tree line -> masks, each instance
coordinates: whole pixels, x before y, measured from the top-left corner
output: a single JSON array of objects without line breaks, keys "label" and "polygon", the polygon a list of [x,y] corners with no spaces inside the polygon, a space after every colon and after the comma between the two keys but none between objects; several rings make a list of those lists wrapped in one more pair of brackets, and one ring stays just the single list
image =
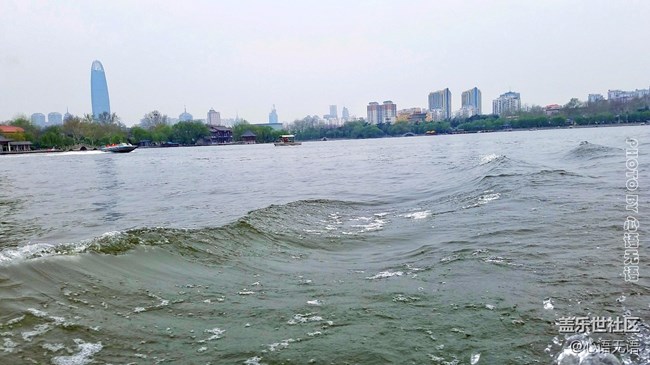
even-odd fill
[{"label": "tree line", "polygon": [[[249,131],[255,134],[257,143],[265,143],[277,141],[282,134],[294,133],[298,140],[376,138],[387,136],[400,136],[410,133],[418,135],[427,133],[443,134],[464,131],[470,132],[509,129],[562,127],[573,125],[597,125],[617,123],[633,123],[650,122],[650,96],[626,101],[616,101],[602,100],[590,103],[586,103],[574,98],[548,116],[545,109],[539,106],[533,106],[515,114],[506,116],[490,115],[477,115],[467,118],[456,118],[444,121],[419,120],[415,121],[399,120],[393,123],[371,124],[362,119],[347,122],[340,126],[333,126],[323,121],[317,116],[308,116],[300,120],[295,120],[287,130],[275,130],[268,126],[251,124],[244,120],[232,127],[233,141],[240,141],[243,134]],[[10,135],[11,139],[31,141],[36,148],[57,148],[64,149],[79,145],[96,146],[125,142],[136,143],[148,141],[154,144],[173,142],[185,145],[207,144],[210,136],[210,128],[201,121],[182,121],[170,126],[168,116],[154,110],[144,116],[139,125],[129,128],[124,125],[116,114],[105,113],[97,118],[87,114],[82,117],[68,116],[61,125],[48,126],[43,128],[34,125],[25,117],[19,117],[6,123],[24,129],[24,133]]]},{"label": "tree line", "polygon": [[494,131],[499,130],[565,127],[575,125],[581,126],[610,124],[615,123],[639,123],[650,122],[650,96],[624,101],[601,100],[596,102],[587,103],[574,98],[564,105],[548,114],[545,108],[534,105],[522,111],[507,115],[477,115],[467,118],[454,118],[444,121],[415,120],[417,121],[400,120],[390,123],[371,124],[362,119],[347,122],[340,126],[333,126],[323,121],[317,116],[309,116],[293,122],[290,129],[301,140],[313,140],[327,138],[374,138],[388,136],[398,136],[410,133],[417,134],[424,134],[433,130],[437,134],[460,132]]},{"label": "tree line", "polygon": [[[146,114],[139,124],[130,128],[126,127],[115,113],[109,115],[105,113],[98,118],[88,114],[83,117],[69,116],[59,125],[40,127],[34,124],[24,116],[18,117],[6,123],[24,129],[23,133],[14,133],[9,136],[12,140],[31,141],[36,149],[48,149],[52,148],[67,149],[80,146],[94,147],[125,142],[135,144],[146,141],[154,145],[169,142],[177,143],[183,145],[196,145],[209,144],[211,133],[209,128],[203,121],[183,121],[170,125],[168,117],[156,110]],[[253,125],[244,120],[232,127],[233,141],[240,141],[243,134],[251,130],[256,136],[256,143],[262,143],[277,141],[282,134],[288,134],[286,130],[277,131],[268,126]]]}]

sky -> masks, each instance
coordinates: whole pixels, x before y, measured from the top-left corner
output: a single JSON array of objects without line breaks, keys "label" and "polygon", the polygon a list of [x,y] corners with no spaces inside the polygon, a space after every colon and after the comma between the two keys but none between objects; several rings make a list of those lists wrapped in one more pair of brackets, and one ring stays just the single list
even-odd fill
[{"label": "sky", "polygon": [[586,101],[588,93],[606,94],[609,89],[632,90],[650,88],[650,51],[647,46],[650,33],[650,0],[573,0],[461,1],[429,0],[319,0],[155,0],[79,0],[0,0],[0,122],[37,112],[68,111],[76,115],[91,113],[90,70],[93,60],[102,61],[106,74],[112,111],[128,126],[138,123],[145,113],[156,110],[175,118],[186,108],[197,119],[204,119],[212,107],[224,118],[242,117],[252,123],[268,123],[268,114],[275,104],[281,122],[289,122],[310,115],[327,115],[331,104],[349,108],[350,114],[365,118],[368,102],[392,100],[398,108],[427,107],[428,93],[448,87],[452,94],[452,110],[460,109],[460,93],[476,86],[482,91],[482,113],[491,113],[492,100],[508,90],[520,92],[523,105],[566,104],[573,96]]}]

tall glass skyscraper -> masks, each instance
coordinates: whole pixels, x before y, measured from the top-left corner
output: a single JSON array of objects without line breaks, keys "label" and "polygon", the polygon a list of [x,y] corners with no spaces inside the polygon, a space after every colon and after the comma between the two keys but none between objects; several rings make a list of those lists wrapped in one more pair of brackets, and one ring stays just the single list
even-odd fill
[{"label": "tall glass skyscraper", "polygon": [[100,61],[96,60],[92,63],[91,70],[91,94],[92,112],[95,119],[99,119],[100,115],[105,112],[110,114],[110,106],[108,90],[104,68]]}]

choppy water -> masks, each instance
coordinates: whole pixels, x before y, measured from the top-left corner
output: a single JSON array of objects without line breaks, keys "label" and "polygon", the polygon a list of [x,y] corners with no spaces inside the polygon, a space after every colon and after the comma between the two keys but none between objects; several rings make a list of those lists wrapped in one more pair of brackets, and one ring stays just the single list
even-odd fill
[{"label": "choppy water", "polygon": [[[641,317],[641,333],[627,334],[623,338],[639,340],[639,355],[615,355],[625,364],[649,364],[650,341],[645,323],[650,306],[645,247],[641,246],[641,280],[630,284],[623,279],[623,223],[625,219],[625,141],[628,136],[639,140],[641,233],[648,218],[650,192],[643,186],[648,179],[650,127],[624,127],[305,143],[297,148],[275,148],[270,145],[135,150],[132,154],[76,153],[0,157],[0,363],[7,364],[390,364],[555,364],[600,363],[567,349],[571,337],[558,333],[557,318],[572,316]],[[601,334],[589,334],[580,340],[598,340]]]}]

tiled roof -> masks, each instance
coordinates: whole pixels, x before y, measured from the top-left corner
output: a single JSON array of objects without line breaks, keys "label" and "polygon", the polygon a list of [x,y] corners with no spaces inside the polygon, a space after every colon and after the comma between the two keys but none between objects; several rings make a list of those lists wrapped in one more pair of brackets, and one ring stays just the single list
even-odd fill
[{"label": "tiled roof", "polygon": [[19,127],[13,126],[4,125],[0,125],[0,133],[23,133],[24,131],[24,129]]}]

